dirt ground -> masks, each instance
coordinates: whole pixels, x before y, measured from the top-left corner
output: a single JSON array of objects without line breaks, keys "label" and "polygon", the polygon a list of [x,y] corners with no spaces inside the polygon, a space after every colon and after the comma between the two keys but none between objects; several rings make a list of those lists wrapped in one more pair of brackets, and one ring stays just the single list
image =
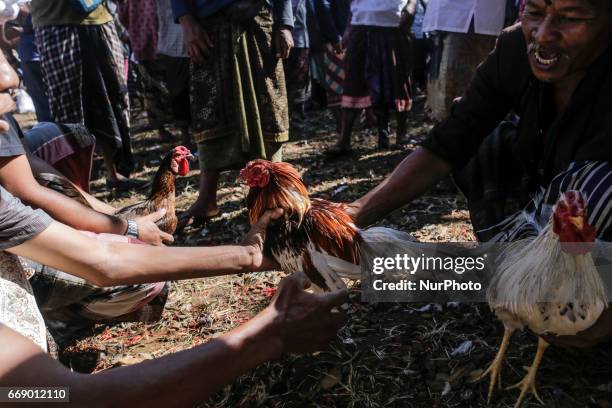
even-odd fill
[{"label": "dirt ground", "polygon": [[[311,355],[286,355],[281,360],[265,364],[234,381],[200,406],[208,407],[486,407],[486,382],[471,383],[493,358],[501,339],[502,327],[485,305],[463,304],[434,305],[414,304],[368,304],[361,302],[359,284],[352,286],[349,322],[328,349]],[[272,272],[174,283],[162,320],[154,324],[125,323],[110,327],[99,326],[92,333],[62,352],[62,361],[77,371],[95,372],[158,357],[203,343],[247,320],[267,304],[282,273]],[[306,131],[287,145],[285,159],[301,170],[312,195],[342,202],[358,198],[384,178],[414,146],[395,147],[386,151],[377,151],[374,131],[365,128],[357,131],[354,140],[358,155],[340,160],[328,160],[320,152],[334,140],[333,120],[327,112],[312,112]],[[540,395],[550,407],[612,407],[612,371],[609,346],[586,351],[565,350],[552,347],[547,351],[538,376]],[[381,225],[409,232],[424,241],[474,241],[464,201],[447,179],[422,198],[382,220]],[[207,225],[189,228],[177,238],[176,245],[201,246],[236,243],[247,230],[245,203],[246,188],[237,179],[237,172],[226,172],[221,178],[220,201],[222,214]],[[527,333],[514,334],[505,364],[502,381],[505,386],[518,382],[524,374],[523,367],[531,364],[537,342],[535,337]],[[141,132],[134,137],[134,149],[140,165],[136,177],[149,180],[163,156],[174,143],[163,143],[150,132]],[[182,211],[196,199],[198,172],[192,170],[187,177],[178,180],[178,205]],[[116,195],[106,189],[104,179],[96,179],[92,187],[99,197],[121,206],[142,198],[142,194]],[[414,144],[421,140],[431,126],[418,108],[410,117],[409,127]],[[491,406],[500,407],[512,406],[518,396],[518,390],[496,392]],[[523,406],[541,406],[534,398]]]}]

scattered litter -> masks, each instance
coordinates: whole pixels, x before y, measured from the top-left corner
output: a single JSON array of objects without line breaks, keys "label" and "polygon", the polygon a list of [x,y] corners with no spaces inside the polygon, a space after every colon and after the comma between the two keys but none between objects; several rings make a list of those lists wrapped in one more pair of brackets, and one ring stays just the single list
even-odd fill
[{"label": "scattered litter", "polygon": [[473,346],[473,342],[469,340],[466,340],[451,352],[451,356],[458,356],[468,354],[471,350]]}]

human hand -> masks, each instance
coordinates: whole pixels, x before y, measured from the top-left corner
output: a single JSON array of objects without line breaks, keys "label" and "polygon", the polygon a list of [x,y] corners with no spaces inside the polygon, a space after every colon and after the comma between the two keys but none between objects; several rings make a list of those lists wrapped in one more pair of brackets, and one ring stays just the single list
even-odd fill
[{"label": "human hand", "polygon": [[294,43],[292,35],[291,30],[287,28],[281,28],[275,32],[275,38],[276,56],[277,58],[286,59],[289,57],[291,50],[294,46]]},{"label": "human hand", "polygon": [[565,336],[545,335],[541,336],[544,340],[553,345],[568,348],[590,348],[612,337],[612,309],[606,309],[593,326],[573,336]]},{"label": "human hand", "polygon": [[341,40],[340,42],[335,43],[331,44],[334,53],[338,54],[342,54],[344,51]]},{"label": "human hand", "polygon": [[[13,98],[10,94],[6,93],[0,93],[0,115],[14,111],[16,108],[16,104]],[[4,133],[9,131],[10,127],[9,123],[3,120],[0,120],[0,133]]]},{"label": "human hand", "polygon": [[166,212],[166,209],[161,209],[146,216],[135,218],[134,220],[138,225],[138,239],[152,245],[161,246],[165,243],[172,243],[174,240],[173,236],[159,229],[159,228],[155,223],[165,216]]},{"label": "human hand", "polygon": [[357,225],[357,221],[361,207],[361,205],[358,201],[354,201],[346,204],[345,211],[347,215],[351,218],[356,225]]},{"label": "human hand", "polygon": [[250,248],[253,259],[252,270],[258,271],[278,269],[279,265],[273,260],[265,257],[263,253],[267,227],[272,221],[280,218],[284,213],[283,209],[278,208],[273,210],[267,210],[258,221],[253,224],[250,230],[240,244]]},{"label": "human hand", "polygon": [[347,290],[315,294],[304,291],[311,285],[309,279],[302,273],[295,273],[281,280],[276,294],[270,305],[261,313],[269,323],[269,331],[280,338],[281,348],[284,352],[311,352],[319,350],[326,346],[336,335],[338,331],[346,322],[346,314],[337,311],[337,307],[348,301],[348,294]]},{"label": "human hand", "polygon": [[211,53],[211,49],[215,47],[208,35],[191,15],[183,15],[179,20],[184,36],[184,40],[187,52],[191,59],[200,64],[204,63]]},{"label": "human hand", "polygon": [[350,25],[345,29],[345,31],[342,36],[341,44],[342,48],[346,50],[348,47],[348,46],[350,39],[352,28]]}]

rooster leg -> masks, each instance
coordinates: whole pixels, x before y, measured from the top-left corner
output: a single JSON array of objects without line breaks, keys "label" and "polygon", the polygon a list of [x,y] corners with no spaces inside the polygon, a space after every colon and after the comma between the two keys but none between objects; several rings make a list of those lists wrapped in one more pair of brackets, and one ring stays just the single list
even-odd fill
[{"label": "rooster leg", "polygon": [[490,365],[474,382],[484,379],[486,376],[490,376],[490,379],[488,391],[487,402],[490,403],[496,383],[501,390],[501,373],[506,351],[509,344],[510,338],[514,330],[510,328],[505,328],[504,335],[497,354]]},{"label": "rooster leg", "polygon": [[540,403],[544,404],[542,400],[537,393],[535,380],[538,369],[545,351],[549,344],[540,337],[538,344],[538,348],[533,363],[529,369],[527,375],[518,383],[506,389],[520,388],[521,392],[514,408],[518,408],[521,404],[528,392],[531,392]]}]

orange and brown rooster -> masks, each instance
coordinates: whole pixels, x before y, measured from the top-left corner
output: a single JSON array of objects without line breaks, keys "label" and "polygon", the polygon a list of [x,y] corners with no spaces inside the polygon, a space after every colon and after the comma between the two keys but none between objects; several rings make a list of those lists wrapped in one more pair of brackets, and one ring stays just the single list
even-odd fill
[{"label": "orange and brown rooster", "polygon": [[304,272],[317,287],[327,291],[332,291],[345,288],[345,282],[340,278],[359,279],[361,275],[360,264],[360,248],[363,244],[378,241],[386,242],[392,240],[399,232],[383,228],[358,229],[346,211],[346,204],[334,203],[323,199],[309,198],[308,191],[301,177],[294,167],[287,163],[275,163],[264,160],[256,160],[247,164],[240,174],[250,188],[247,199],[250,223],[256,222],[267,209],[280,208],[284,209],[284,217],[269,226],[264,249],[267,256],[273,257],[285,272]]},{"label": "orange and brown rooster", "polygon": [[330,255],[355,265],[359,265],[359,244],[361,240],[358,229],[345,211],[346,205],[315,198],[311,199],[301,177],[294,167],[287,163],[256,160],[247,164],[240,174],[250,188],[247,198],[250,223],[256,222],[267,209],[280,208],[284,209],[284,218],[270,225],[266,237],[265,254],[273,257],[285,272],[304,272],[315,285],[324,290],[330,291],[344,288],[345,284],[339,276],[325,268],[321,268],[317,259],[318,254]]},{"label": "orange and brown rooster", "polygon": [[165,215],[156,223],[161,230],[172,235],[176,229],[177,223],[177,218],[175,212],[175,181],[177,176],[185,176],[189,171],[189,163],[188,159],[192,157],[191,152],[185,146],[177,146],[163,159],[158,170],[153,178],[150,195],[146,200],[127,206],[117,211],[116,215],[125,219],[131,219],[147,215],[155,212],[163,208],[167,210]]}]

